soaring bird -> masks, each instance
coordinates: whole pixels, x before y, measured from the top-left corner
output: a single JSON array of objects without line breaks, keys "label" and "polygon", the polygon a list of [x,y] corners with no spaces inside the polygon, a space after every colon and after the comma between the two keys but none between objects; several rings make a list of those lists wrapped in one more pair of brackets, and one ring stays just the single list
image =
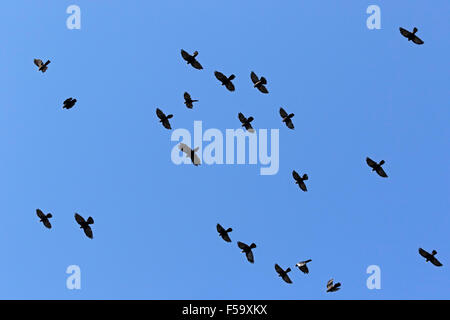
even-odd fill
[{"label": "soaring bird", "polygon": [[51,222],[50,224],[49,218],[52,218],[52,214],[51,213],[45,214],[39,209],[36,209],[36,213],[39,218],[40,218],[40,222],[42,222],[46,228],[51,229],[52,227]]},{"label": "soaring bird", "polygon": [[434,249],[431,254],[421,248],[419,248],[419,254],[425,258],[426,258],[426,262],[430,261],[433,265],[438,266],[438,267],[443,265],[441,263],[435,256],[437,253],[436,249],[435,251]]},{"label": "soaring bird", "polygon": [[70,109],[74,106],[77,101],[77,99],[69,98],[67,99],[63,102],[63,109]]},{"label": "soaring bird", "polygon": [[158,107],[156,110],[156,113],[161,122],[166,129],[171,129],[171,128],[170,124],[169,119],[173,117],[172,113],[166,116]]},{"label": "soaring bird", "polygon": [[252,71],[250,76],[255,88],[256,88],[261,92],[266,94],[269,93],[266,87],[264,86],[267,84],[267,80],[264,77],[258,78],[258,76]]},{"label": "soaring bird", "polygon": [[196,51],[191,55],[185,51],[186,50],[181,49],[181,54],[183,58],[187,63],[187,64],[191,64],[195,69],[203,69],[202,65],[196,60],[197,54],[198,56],[198,51]]},{"label": "soaring bird", "polygon": [[302,178],[294,169],[292,172],[292,174],[294,179],[299,186],[301,190],[303,190],[305,193],[307,190],[307,188],[304,182],[304,181],[308,180],[308,176],[307,174],[303,174]]},{"label": "soaring bird", "polygon": [[383,160],[382,160],[378,163],[367,157],[366,160],[367,164],[372,168],[372,171],[376,171],[379,176],[386,178],[388,177],[387,175],[381,166],[386,162]]},{"label": "soaring bird", "polygon": [[247,259],[250,263],[254,263],[254,258],[253,254],[252,249],[256,248],[256,244],[253,243],[249,246],[246,244],[239,241],[238,240],[237,244],[240,249],[242,249],[242,252],[246,254]]},{"label": "soaring bird", "polygon": [[93,233],[90,225],[95,223],[92,217],[90,217],[86,220],[81,216],[77,213],[75,213],[75,219],[76,221],[84,231],[84,232],[88,238],[93,239]]},{"label": "soaring bird", "polygon": [[195,166],[198,166],[200,163],[201,162],[199,158],[195,152],[198,151],[199,147],[192,149],[190,147],[183,143],[180,143],[179,145],[179,149],[186,154],[186,156],[190,158],[192,162]]},{"label": "soaring bird", "polygon": [[309,273],[309,268],[308,270],[307,263],[308,263],[312,261],[313,260],[309,259],[305,261],[302,261],[296,264],[296,265],[299,269],[300,270],[304,273],[307,274]]},{"label": "soaring bird", "polygon": [[333,284],[334,279],[330,279],[327,284],[327,292],[335,292],[339,290],[340,290],[341,283],[338,282],[338,283]]},{"label": "soaring bird", "polygon": [[399,29],[401,34],[409,40],[407,41],[412,41],[416,44],[421,45],[425,42],[415,35],[417,33],[418,29],[415,27],[414,26],[413,32],[411,32],[401,27]]},{"label": "soaring bird", "polygon": [[184,102],[187,108],[192,109],[193,107],[193,102],[197,102],[199,100],[192,100],[190,94],[187,92],[184,93],[184,98],[185,102]]},{"label": "soaring bird", "polygon": [[216,71],[214,73],[216,78],[230,91],[235,91],[235,87],[232,82],[233,79],[235,79],[235,75],[233,74],[228,77],[226,77],[223,73]]},{"label": "soaring bird", "polygon": [[220,237],[227,242],[231,242],[231,240],[228,234],[230,232],[232,232],[232,228],[225,229],[219,224],[218,223],[216,227]]},{"label": "soaring bird", "polygon": [[281,107],[279,112],[282,118],[283,118],[283,122],[285,123],[288,128],[293,129],[294,129],[294,126],[291,120],[294,115],[293,113],[289,114]]},{"label": "soaring bird", "polygon": [[48,64],[52,61],[48,60],[45,62],[45,65],[42,60],[38,59],[34,59],[34,64],[39,68],[37,69],[43,73],[48,69]]},{"label": "soaring bird", "polygon": [[288,275],[288,274],[291,270],[292,269],[288,268],[285,270],[284,270],[277,264],[275,264],[275,269],[279,276],[287,283],[291,284],[292,282],[292,281]]},{"label": "soaring bird", "polygon": [[245,127],[246,130],[252,133],[256,132],[255,131],[251,125],[251,122],[255,119],[252,117],[247,118],[241,113],[239,113],[238,116],[239,119],[242,124],[242,125],[240,126]]}]

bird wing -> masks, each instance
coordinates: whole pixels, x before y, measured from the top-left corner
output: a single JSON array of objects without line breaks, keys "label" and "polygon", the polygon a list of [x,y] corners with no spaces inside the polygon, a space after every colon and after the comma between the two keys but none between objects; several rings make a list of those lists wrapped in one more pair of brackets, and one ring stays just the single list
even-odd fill
[{"label": "bird wing", "polygon": [[86,223],[86,222],[82,216],[81,216],[77,213],[75,213],[75,220],[76,220],[78,224],[82,225]]},{"label": "bird wing", "polygon": [[405,29],[400,27],[399,29],[401,34],[405,37],[408,37],[411,33],[409,31]]},{"label": "bird wing", "polygon": [[414,43],[419,45],[424,44],[423,39],[422,41],[419,37],[415,36],[413,40],[412,40]]},{"label": "bird wing", "polygon": [[284,274],[282,278],[286,283],[292,283],[292,281],[288,275],[286,274]]},{"label": "bird wing", "polygon": [[432,260],[431,258],[430,260],[432,264],[439,267],[440,266],[442,266],[441,262],[436,258],[433,256]]},{"label": "bird wing", "polygon": [[200,159],[197,155],[197,154],[194,153],[193,158],[193,160],[191,157],[191,160],[195,166],[197,166],[201,163]]},{"label": "bird wing", "polygon": [[333,287],[333,283],[334,279],[330,279],[327,283],[327,289],[331,289],[329,288]]},{"label": "bird wing", "polygon": [[283,272],[284,274],[284,270],[277,264],[275,264],[275,269],[277,273],[281,275]]},{"label": "bird wing", "polygon": [[243,123],[247,121],[247,119],[241,112],[240,114],[239,112],[238,117],[241,123]]},{"label": "bird wing", "polygon": [[195,59],[194,59],[191,64],[195,69],[199,69],[199,70],[203,69],[202,65]]},{"label": "bird wing", "polygon": [[294,129],[294,126],[292,121],[290,120],[292,119],[287,119],[285,123],[286,123],[286,126],[290,129]]},{"label": "bird wing", "polygon": [[292,174],[293,178],[297,181],[301,180],[301,178],[298,173],[294,170],[293,169]]},{"label": "bird wing", "polygon": [[36,209],[36,213],[39,218],[42,219],[46,217],[46,216],[40,209]]},{"label": "bird wing", "polygon": [[170,123],[168,119],[165,119],[162,123],[165,128],[167,129],[171,129],[171,127]]},{"label": "bird wing", "polygon": [[267,94],[269,93],[267,89],[264,85],[261,85],[257,87],[260,92]]},{"label": "bird wing", "polygon": [[252,71],[250,76],[253,83],[256,84],[259,80],[258,76]]},{"label": "bird wing", "polygon": [[158,108],[156,109],[156,113],[158,117],[158,118],[162,120],[163,119],[166,117],[164,113]]},{"label": "bird wing", "polygon": [[40,59],[34,59],[34,64],[40,68],[43,64],[42,60]]},{"label": "bird wing", "polygon": [[373,167],[377,165],[377,163],[368,157],[366,157],[366,161],[369,166],[373,168]]},{"label": "bird wing", "polygon": [[183,143],[180,143],[179,145],[179,149],[183,152],[187,154],[189,156],[191,155],[191,151],[192,151],[190,147]]},{"label": "bird wing", "polygon": [[215,70],[214,74],[217,79],[222,82],[224,82],[228,79],[227,78],[223,73],[216,71]]},{"label": "bird wing", "polygon": [[237,244],[240,249],[245,250],[249,248],[248,245],[242,242],[238,241]]},{"label": "bird wing", "polygon": [[279,112],[281,117],[284,118],[288,116],[287,112],[281,107],[280,108]]},{"label": "bird wing", "polygon": [[221,233],[221,236],[223,239],[224,240],[227,242],[231,242],[231,240],[228,234],[229,233],[223,232],[225,233]]},{"label": "bird wing", "polygon": [[381,167],[377,168],[376,172],[382,177],[388,178],[386,177],[388,177],[383,168],[380,166]]},{"label": "bird wing", "polygon": [[43,221],[42,221],[45,227],[49,228],[47,229],[51,229],[51,226],[52,228],[50,221],[46,218],[47,219],[43,219]]},{"label": "bird wing", "polygon": [[88,238],[93,239],[93,234],[92,230],[90,226],[85,226],[87,227],[83,228],[84,232]]},{"label": "bird wing", "polygon": [[250,250],[246,252],[246,255],[247,259],[250,263],[254,263],[254,256],[252,251]]},{"label": "bird wing", "polygon": [[184,60],[188,61],[191,57],[192,56],[185,51],[186,50],[181,49],[181,54]]},{"label": "bird wing", "polygon": [[307,190],[307,188],[303,180],[301,180],[300,179],[299,184],[300,189],[304,191],[305,193]]},{"label": "bird wing", "polygon": [[219,224],[217,224],[216,227],[217,231],[220,233],[224,232],[226,230]]},{"label": "bird wing", "polygon": [[299,268],[303,273],[308,274],[309,272],[309,270],[306,264],[299,266]]},{"label": "bird wing", "polygon": [[233,83],[230,81],[229,80],[226,84],[226,88],[230,91],[235,91],[235,87]]},{"label": "bird wing", "polygon": [[423,249],[421,248],[419,248],[419,254],[425,258],[429,258],[430,257],[430,253],[429,253]]},{"label": "bird wing", "polygon": [[185,101],[190,101],[191,99],[191,97],[189,93],[187,91],[186,93],[185,91],[184,96]]}]

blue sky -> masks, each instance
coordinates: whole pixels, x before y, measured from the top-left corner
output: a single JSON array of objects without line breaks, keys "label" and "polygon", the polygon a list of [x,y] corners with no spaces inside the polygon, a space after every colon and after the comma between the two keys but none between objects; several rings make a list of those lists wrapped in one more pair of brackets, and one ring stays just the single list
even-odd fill
[{"label": "blue sky", "polygon": [[[0,268],[0,299],[448,299],[450,283],[449,200],[449,84],[448,1],[283,1],[136,1],[16,1],[5,1],[0,21],[2,72],[0,79],[0,200],[2,211],[0,238],[3,259]],[[193,120],[201,120],[204,128],[233,129],[239,127],[237,112],[254,117],[255,128],[280,129],[280,167],[277,175],[260,176],[259,165],[176,166],[171,162],[172,134],[157,122],[155,107],[174,114],[171,127],[193,130]],[[307,258],[312,259],[309,276],[297,270],[291,271],[292,285],[284,284],[274,271],[275,262],[285,268]],[[86,238],[74,221],[74,212],[95,218],[93,241]],[[81,267],[81,290],[66,289],[66,267],[75,264]],[[366,289],[366,267],[377,264],[381,269],[381,290]],[[73,3],[81,7],[81,30],[66,29],[67,7]],[[381,7],[381,30],[368,30],[366,8],[373,3]],[[216,70],[235,75],[236,92],[231,93],[222,88],[212,73]],[[419,47],[403,38],[397,29],[401,26],[410,30],[416,25],[425,44]],[[197,51],[204,70],[195,70],[181,60],[180,50]],[[248,263],[236,245],[236,241],[256,242],[254,266]],[[429,251],[436,249],[444,267],[437,268],[424,261],[417,253],[419,246]],[[365,163],[366,155],[378,161],[384,158],[388,179],[379,178]],[[268,79],[268,96],[252,88],[249,75],[252,70]],[[281,122],[278,112],[280,105],[294,114],[295,130],[290,131]],[[35,215],[36,207],[53,214],[53,230],[46,230]],[[215,228],[217,222],[233,228],[231,245],[218,238]],[[293,183],[292,170],[310,175],[306,194]],[[325,293],[326,281],[332,277],[342,283],[342,290],[332,294]],[[184,90],[200,100],[191,111],[182,104]],[[38,73],[32,59],[51,59],[47,73]],[[62,102],[70,96],[79,99],[74,109],[62,110]]]}]

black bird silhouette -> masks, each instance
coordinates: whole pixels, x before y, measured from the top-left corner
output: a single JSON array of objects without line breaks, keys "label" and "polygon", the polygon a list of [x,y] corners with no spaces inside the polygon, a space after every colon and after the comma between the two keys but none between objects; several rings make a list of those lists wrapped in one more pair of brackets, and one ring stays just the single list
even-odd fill
[{"label": "black bird silhouette", "polygon": [[430,261],[432,264],[439,267],[442,266],[441,262],[434,256],[438,253],[437,252],[436,250],[433,250],[431,254],[421,248],[419,248],[419,254],[425,258],[426,258],[426,262]]},{"label": "black bird silhouette", "polygon": [[307,263],[308,263],[312,261],[313,260],[309,259],[305,261],[302,261],[296,264],[296,265],[299,269],[300,270],[304,273],[307,274],[309,273],[309,268],[308,270]]},{"label": "black bird silhouette", "polygon": [[279,112],[282,118],[283,118],[283,122],[285,123],[288,128],[293,129],[294,129],[294,126],[291,120],[294,115],[293,113],[289,114],[281,107]]},{"label": "black bird silhouette", "polygon": [[245,127],[246,130],[252,133],[256,132],[255,131],[251,125],[251,122],[255,119],[252,117],[247,118],[241,113],[239,113],[238,116],[239,119],[242,124],[242,125],[240,126]]},{"label": "black bird silhouette", "polygon": [[74,106],[77,101],[77,99],[73,99],[72,97],[67,99],[66,99],[63,104],[63,109],[70,109]]},{"label": "black bird silhouette", "polygon": [[381,166],[386,162],[383,160],[382,160],[378,163],[367,157],[366,160],[367,164],[372,168],[372,171],[376,171],[379,176],[386,178],[388,177],[387,175]]},{"label": "black bird silhouette", "polygon": [[198,56],[198,51],[196,51],[191,55],[185,51],[186,50],[181,49],[181,54],[183,58],[187,63],[187,64],[191,64],[195,69],[203,69],[202,65],[196,60],[197,54]]},{"label": "black bird silhouette", "polygon": [[156,113],[161,122],[166,129],[171,129],[170,123],[169,121],[173,116],[174,115],[170,114],[166,116],[158,107],[156,110]]},{"label": "black bird silhouette", "polygon": [[190,147],[183,143],[180,143],[179,145],[179,149],[186,154],[186,156],[190,158],[192,162],[195,166],[198,166],[200,163],[201,162],[199,158],[195,153],[197,150],[198,152],[199,147],[192,149]]},{"label": "black bird silhouette", "polygon": [[42,222],[46,228],[51,229],[52,227],[51,222],[50,224],[49,218],[52,218],[52,214],[51,213],[45,214],[39,209],[36,209],[36,213],[39,218],[40,218],[40,222]]},{"label": "black bird silhouette", "polygon": [[333,284],[334,279],[330,279],[327,284],[327,292],[335,292],[339,290],[340,290],[341,283],[338,282],[338,283]]},{"label": "black bird silhouette", "polygon": [[258,76],[252,71],[250,76],[255,88],[256,88],[261,92],[266,94],[269,93],[266,87],[264,86],[267,84],[267,80],[264,77],[258,78]]},{"label": "black bird silhouette", "polygon": [[197,102],[199,100],[192,100],[190,94],[187,92],[184,93],[184,98],[185,102],[184,102],[187,108],[192,109],[193,107],[193,102]]},{"label": "black bird silhouette", "polygon": [[215,71],[214,73],[216,78],[230,91],[235,91],[235,87],[232,82],[233,79],[235,79],[235,75],[233,74],[228,77],[227,77],[223,74],[221,72]]},{"label": "black bird silhouette", "polygon": [[254,263],[254,258],[253,254],[252,249],[256,248],[256,244],[253,243],[249,246],[246,244],[239,241],[238,240],[237,244],[240,249],[242,249],[242,252],[246,254],[247,259],[250,263]]},{"label": "black bird silhouette", "polygon": [[309,179],[307,174],[305,174],[301,177],[294,169],[292,172],[292,175],[297,184],[299,185],[300,189],[306,192],[307,190],[307,188],[304,182],[305,181]]},{"label": "black bird silhouette", "polygon": [[225,229],[219,224],[218,223],[216,227],[220,237],[227,242],[231,242],[231,240],[228,234],[230,232],[232,232],[232,228]]},{"label": "black bird silhouette", "polygon": [[37,69],[43,73],[48,69],[48,63],[49,65],[51,61],[49,60],[47,60],[44,64],[42,60],[38,59],[34,59],[34,64],[39,68]]},{"label": "black bird silhouette", "polygon": [[288,273],[292,270],[289,268],[288,268],[285,270],[284,270],[277,264],[275,264],[275,269],[279,276],[287,283],[291,284],[292,282],[292,280],[290,278],[287,273]]},{"label": "black bird silhouette", "polygon": [[401,27],[399,29],[401,34],[409,40],[407,41],[412,41],[416,44],[421,45],[425,42],[415,35],[417,33],[418,29],[415,27],[414,26],[413,32],[411,32]]},{"label": "black bird silhouette", "polygon": [[86,220],[81,216],[77,213],[75,213],[75,219],[76,221],[84,231],[84,232],[88,238],[93,239],[93,233],[90,225],[95,223],[92,217],[90,217]]}]

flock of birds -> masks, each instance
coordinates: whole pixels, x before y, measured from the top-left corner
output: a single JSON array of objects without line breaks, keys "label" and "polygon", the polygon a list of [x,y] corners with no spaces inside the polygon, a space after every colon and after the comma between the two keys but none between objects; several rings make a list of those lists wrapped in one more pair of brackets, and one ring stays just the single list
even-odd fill
[{"label": "flock of birds", "polygon": [[[93,232],[90,225],[94,224],[94,220],[91,216],[86,220],[79,214],[75,212],[75,219],[88,238],[93,239]],[[237,77],[233,74],[227,76],[218,71],[214,71],[214,75],[226,89],[232,92],[236,90],[232,81]],[[250,77],[254,87],[264,94],[268,94],[267,81],[265,77],[258,77],[252,70]],[[192,149],[184,143],[179,143],[179,149],[188,156],[196,167],[200,164],[200,160],[196,153],[199,147]],[[192,55],[182,49],[181,54],[182,58],[195,69],[199,70],[204,69],[197,59],[198,51],[195,51]],[[377,162],[367,157],[366,160],[367,165],[381,177],[385,178],[389,177],[381,166],[386,162],[383,160]],[[256,244],[252,243],[248,245],[238,240],[237,244],[244,254],[250,263],[254,263],[254,255],[252,250],[256,248]],[[442,266],[441,262],[435,257],[438,251],[434,250],[430,253],[419,247],[419,254],[429,262],[436,266]],[[400,27],[400,33],[406,38],[416,44],[420,45],[424,43],[420,38],[416,36],[418,29],[414,28],[412,32]],[[306,173],[302,175],[293,170],[292,175],[295,182],[303,192],[307,192],[307,187],[305,182],[309,179]],[[169,119],[173,118],[172,114],[167,115],[160,109],[156,107],[156,114],[164,128],[172,130]],[[279,111],[283,123],[290,129],[295,129],[292,120],[294,116],[293,112],[289,114],[281,107]],[[252,133],[255,131],[250,123],[255,119],[251,116],[247,118],[242,113],[238,113],[238,118],[243,128]],[[46,214],[38,208],[35,212],[46,228],[52,228],[50,221],[52,217],[51,213]],[[216,229],[222,239],[227,242],[232,242],[229,233],[233,231],[231,227],[226,229],[217,223]],[[284,269],[275,263],[275,270],[282,279],[287,283],[293,283],[288,274],[291,270],[290,268]],[[330,279],[327,283],[326,288],[326,292],[334,292],[339,290],[341,286],[340,282],[334,283],[334,279]],[[47,71],[50,59],[45,62],[39,59],[34,59],[34,63],[43,74]],[[307,264],[313,260],[310,259],[298,262],[295,266],[304,274],[308,274],[309,270]],[[184,98],[186,107],[192,109],[194,105],[198,100],[192,99],[189,93],[185,91]],[[78,100],[72,98],[68,98],[63,103],[63,109],[71,109]]]}]

